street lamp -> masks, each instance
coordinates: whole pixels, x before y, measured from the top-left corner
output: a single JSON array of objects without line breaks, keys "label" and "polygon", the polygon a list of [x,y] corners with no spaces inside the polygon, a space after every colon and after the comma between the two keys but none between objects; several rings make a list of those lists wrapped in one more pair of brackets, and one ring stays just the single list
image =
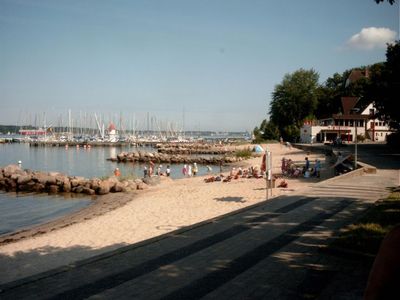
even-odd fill
[{"label": "street lamp", "polygon": [[[357,128],[356,121],[357,120],[353,119],[355,131],[355,140],[354,138],[355,146],[354,164],[354,169],[357,169],[357,159],[358,153],[357,144],[358,140],[357,135]],[[352,109],[351,110],[352,114],[354,115],[360,111],[360,109],[358,108],[354,108]]]}]

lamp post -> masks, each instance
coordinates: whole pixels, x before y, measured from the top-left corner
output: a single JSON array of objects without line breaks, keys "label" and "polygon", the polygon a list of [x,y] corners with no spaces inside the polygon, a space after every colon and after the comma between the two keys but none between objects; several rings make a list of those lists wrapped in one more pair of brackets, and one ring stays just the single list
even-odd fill
[{"label": "lamp post", "polygon": [[[358,140],[357,135],[357,126],[356,121],[357,120],[353,119],[355,131],[355,136],[354,140],[355,146],[354,165],[354,169],[357,169],[357,163],[358,153],[357,144]],[[351,109],[351,111],[354,115],[359,112],[359,108],[355,108]]]}]

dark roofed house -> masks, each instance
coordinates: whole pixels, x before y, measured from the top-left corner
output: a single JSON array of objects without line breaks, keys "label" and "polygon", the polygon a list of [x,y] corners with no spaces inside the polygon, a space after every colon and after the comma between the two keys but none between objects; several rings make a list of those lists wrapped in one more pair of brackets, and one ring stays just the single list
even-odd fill
[{"label": "dark roofed house", "polygon": [[[301,142],[306,143],[333,141],[339,138],[344,141],[355,141],[355,133],[363,135],[372,141],[385,141],[387,135],[391,133],[388,124],[381,120],[375,118],[376,112],[372,102],[366,107],[359,107],[358,104],[359,97],[341,97],[342,111],[343,113],[334,114],[328,118],[319,120],[315,123],[305,123],[301,129],[300,136]],[[368,69],[364,70],[353,70],[346,81],[346,86],[351,83],[368,76]]]}]

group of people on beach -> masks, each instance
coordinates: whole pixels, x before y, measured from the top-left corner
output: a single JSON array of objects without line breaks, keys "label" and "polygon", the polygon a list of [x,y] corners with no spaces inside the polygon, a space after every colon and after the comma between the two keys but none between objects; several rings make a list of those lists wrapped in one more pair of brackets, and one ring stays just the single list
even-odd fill
[{"label": "group of people on beach", "polygon": [[194,165],[190,164],[184,164],[184,165],[182,169],[182,173],[184,177],[189,177],[196,176],[198,172],[198,168],[197,163],[192,164]]},{"label": "group of people on beach", "polygon": [[321,163],[319,159],[316,159],[313,168],[311,165],[310,161],[307,156],[306,158],[305,156],[305,162],[303,167],[300,167],[295,164],[291,159],[287,159],[283,156],[281,166],[282,175],[290,177],[296,177],[303,176],[306,178],[312,177],[316,177],[319,178],[320,176],[321,167]]},{"label": "group of people on beach", "polygon": [[204,181],[208,183],[211,182],[217,181],[225,182],[229,182],[233,179],[235,180],[241,178],[263,178],[263,174],[258,166],[250,166],[249,168],[245,169],[241,167],[237,168],[233,167],[228,175],[221,174],[216,176],[210,176],[205,178]]},{"label": "group of people on beach", "polygon": [[167,166],[164,172],[163,169],[163,167],[160,163],[157,168],[158,169],[155,169],[155,165],[151,160],[149,163],[149,167],[145,166],[144,165],[143,172],[144,178],[154,176],[152,175],[159,176],[165,176],[169,177],[171,173],[170,165],[167,165]]}]

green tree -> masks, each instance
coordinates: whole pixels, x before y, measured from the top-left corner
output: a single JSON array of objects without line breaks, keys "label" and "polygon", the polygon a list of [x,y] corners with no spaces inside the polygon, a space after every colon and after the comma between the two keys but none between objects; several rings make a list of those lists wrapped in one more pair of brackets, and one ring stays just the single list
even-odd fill
[{"label": "green tree", "polygon": [[318,99],[318,103],[317,108],[315,114],[318,119],[330,117],[333,114],[339,113],[341,109],[341,98],[344,94],[344,89],[346,78],[344,78],[344,74],[335,73],[332,77],[330,77],[325,81],[324,85],[320,86],[317,91]]},{"label": "green tree", "polygon": [[283,138],[286,140],[295,141],[299,136],[299,131],[304,119],[311,115],[313,115],[317,107],[318,101],[318,84],[319,74],[315,71],[313,69],[309,70],[300,69],[291,74],[286,74],[280,84],[276,85],[273,93],[272,94],[272,100],[270,106],[270,121],[277,126]]},{"label": "green tree", "polygon": [[269,121],[265,123],[265,127],[264,125],[262,132],[263,130],[262,138],[265,140],[278,140],[280,135],[278,127],[273,123],[273,122]]},{"label": "green tree", "polygon": [[386,62],[380,65],[376,65],[371,75],[371,83],[367,91],[366,96],[369,100],[374,100],[379,115],[382,119],[387,121],[393,129],[400,130],[400,103],[399,99],[400,87],[400,42],[397,41],[393,44],[389,44],[387,48],[386,57],[387,58]]}]

